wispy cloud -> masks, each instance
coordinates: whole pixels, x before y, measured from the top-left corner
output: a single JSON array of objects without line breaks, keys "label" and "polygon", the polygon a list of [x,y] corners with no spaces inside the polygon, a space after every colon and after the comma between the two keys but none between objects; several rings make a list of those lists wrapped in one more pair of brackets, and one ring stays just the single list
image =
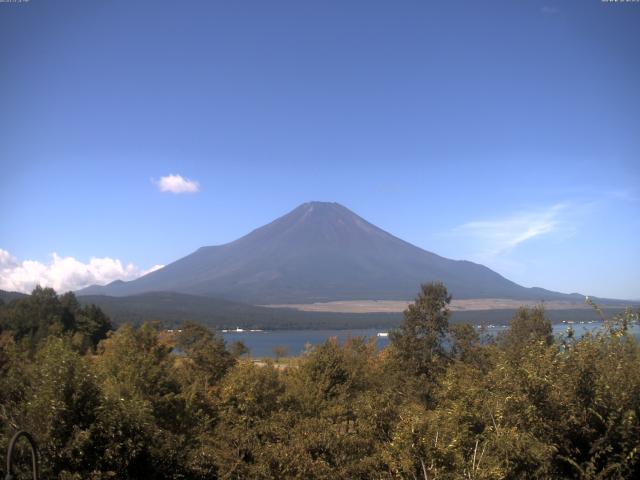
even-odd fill
[{"label": "wispy cloud", "polygon": [[620,200],[632,203],[636,203],[640,201],[640,198],[637,193],[631,190],[627,189],[619,189],[617,190],[612,190],[607,193],[608,197],[616,200]]},{"label": "wispy cloud", "polygon": [[196,181],[188,179],[176,174],[172,174],[162,177],[154,182],[161,192],[168,192],[176,194],[189,193],[195,193],[199,191],[199,183]]},{"label": "wispy cloud", "polygon": [[543,210],[525,211],[506,217],[497,219],[468,222],[456,228],[455,233],[472,237],[476,240],[481,241],[485,248],[483,256],[496,256],[511,250],[524,242],[540,236],[549,234],[557,229],[562,222],[560,217],[563,211],[567,208],[567,204],[557,204]]},{"label": "wispy cloud", "polygon": [[541,8],[541,13],[547,15],[551,15],[556,14],[559,12],[559,8],[554,6],[553,6],[546,5]]},{"label": "wispy cloud", "polygon": [[156,265],[146,270],[140,269],[131,263],[125,265],[120,260],[107,257],[99,258],[92,257],[88,263],[83,263],[72,257],[62,257],[55,253],[51,254],[51,261],[47,263],[31,260],[21,261],[14,257],[7,250],[0,249],[0,289],[28,293],[37,285],[51,287],[60,292],[80,289],[93,284],[103,285],[116,280],[132,280],[157,269],[162,268],[162,265]]}]

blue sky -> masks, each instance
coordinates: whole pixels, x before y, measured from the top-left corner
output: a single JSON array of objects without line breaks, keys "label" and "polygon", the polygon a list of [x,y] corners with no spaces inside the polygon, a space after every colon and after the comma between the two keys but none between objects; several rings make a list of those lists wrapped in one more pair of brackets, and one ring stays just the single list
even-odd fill
[{"label": "blue sky", "polygon": [[[35,279],[65,289],[91,281],[133,277],[156,265],[166,264],[202,246],[228,242],[310,200],[337,201],[399,237],[444,256],[480,261],[520,284],[617,298],[640,298],[640,31],[640,4],[605,3],[599,0],[430,2],[424,1],[191,1],[185,2],[33,0],[25,3],[0,3],[0,286],[26,289]],[[171,175],[197,182],[197,191],[176,193],[160,190],[160,178]]]}]

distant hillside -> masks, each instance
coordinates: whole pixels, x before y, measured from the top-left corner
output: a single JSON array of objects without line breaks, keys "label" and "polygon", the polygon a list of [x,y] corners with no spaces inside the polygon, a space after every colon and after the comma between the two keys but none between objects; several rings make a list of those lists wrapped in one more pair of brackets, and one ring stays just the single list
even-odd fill
[{"label": "distant hillside", "polygon": [[0,301],[7,303],[13,300],[25,297],[28,295],[22,293],[16,292],[12,292],[1,290],[0,291]]},{"label": "distant hillside", "polygon": [[[126,297],[115,297],[96,295],[78,297],[82,304],[95,304],[101,307],[117,326],[126,323],[137,325],[147,321],[157,320],[167,327],[176,327],[188,319],[216,329],[241,327],[246,329],[253,328],[278,330],[285,329],[343,329],[376,328],[387,330],[398,325],[402,319],[402,313],[351,313],[307,312],[284,308],[272,308],[260,307],[207,297],[168,292],[154,292]],[[493,324],[507,324],[514,314],[516,309],[497,309],[499,310],[454,311],[451,318],[452,323]],[[578,309],[547,310],[547,314],[554,323],[564,320],[583,321],[599,320],[597,313],[591,309],[576,308]],[[7,303],[13,300],[28,297],[25,294],[0,290],[0,299]],[[603,307],[606,316],[611,316],[622,311],[623,307]]]},{"label": "distant hillside", "polygon": [[354,314],[303,312],[291,309],[273,309],[206,297],[170,292],[153,292],[127,297],[114,297],[97,295],[81,296],[77,298],[84,304],[95,304],[101,307],[116,324],[139,324],[148,320],[158,320],[168,326],[177,326],[186,320],[194,321],[217,329],[226,328],[296,329],[320,329],[365,328],[393,325],[397,324],[402,317],[402,313],[380,313]]},{"label": "distant hillside", "polygon": [[106,286],[92,286],[78,292],[79,295],[100,294],[115,296],[125,296],[157,291],[167,291],[221,298],[253,304],[302,303],[357,299],[397,300],[414,298],[422,282],[443,281],[455,298],[498,298],[532,300],[583,299],[578,294],[568,295],[537,288],[524,288],[484,266],[467,261],[450,260],[419,248],[396,237],[373,225],[341,205],[334,203],[311,202],[229,244],[205,247],[158,270],[130,282],[115,282]]},{"label": "distant hillside", "polygon": [[[195,321],[215,329],[230,328],[291,329],[342,329],[375,328],[387,329],[398,325],[403,317],[401,313],[348,313],[306,312],[290,309],[280,309],[260,307],[217,299],[176,293],[155,292],[126,297],[92,296],[83,296],[78,299],[85,304],[98,304],[116,324],[139,324],[148,320],[158,320],[167,326],[177,326],[186,320]],[[460,311],[452,313],[451,322],[456,323],[493,324],[507,324],[514,314],[516,309],[500,309],[498,310]],[[559,322],[563,320],[584,321],[599,320],[598,315],[593,309],[578,309],[550,310],[546,313],[553,322]],[[622,312],[622,308],[604,308],[605,315],[610,316]]]}]

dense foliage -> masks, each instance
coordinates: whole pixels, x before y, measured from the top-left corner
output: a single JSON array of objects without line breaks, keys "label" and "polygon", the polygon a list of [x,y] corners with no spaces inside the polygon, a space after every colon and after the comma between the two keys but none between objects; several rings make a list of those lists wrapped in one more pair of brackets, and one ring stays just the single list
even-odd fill
[{"label": "dense foliage", "polygon": [[110,331],[110,323],[98,307],[80,307],[72,293],[59,296],[49,289],[36,289],[32,295],[0,305],[0,445],[5,446],[16,428],[31,431],[40,445],[44,479],[337,479],[363,479],[640,478],[640,346],[626,328],[639,317],[632,310],[606,322],[599,333],[555,338],[542,307],[517,311],[507,332],[494,341],[482,341],[476,329],[467,325],[449,325],[449,296],[443,284],[425,284],[385,350],[378,351],[373,340],[353,338],[341,345],[333,339],[307,350],[303,356],[276,362],[250,360],[242,344],[227,348],[221,338],[202,326],[187,322],[178,333],[168,333],[152,323]]}]

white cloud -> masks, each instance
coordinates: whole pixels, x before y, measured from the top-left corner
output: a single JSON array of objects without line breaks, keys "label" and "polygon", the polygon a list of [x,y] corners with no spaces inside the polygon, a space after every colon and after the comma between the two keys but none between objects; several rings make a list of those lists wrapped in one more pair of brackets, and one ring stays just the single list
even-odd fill
[{"label": "white cloud", "polygon": [[142,271],[139,276],[143,276],[147,274],[155,271],[160,269],[164,267],[166,265],[157,264],[147,269]]},{"label": "white cloud", "polygon": [[58,292],[80,289],[93,284],[103,285],[116,280],[132,280],[152,271],[162,268],[162,265],[156,265],[146,270],[141,270],[131,263],[125,265],[119,260],[107,257],[101,258],[92,257],[88,263],[83,263],[72,257],[62,257],[55,253],[51,254],[51,262],[45,264],[38,261],[30,260],[21,261],[10,255],[8,251],[0,249],[0,289],[28,293],[37,285],[52,287]]},{"label": "white cloud", "polygon": [[531,239],[554,232],[561,223],[560,215],[567,205],[557,204],[545,210],[524,212],[501,219],[469,222],[454,229],[456,233],[473,237],[484,245],[486,249],[483,256],[488,257],[493,257],[513,249],[522,243]]},{"label": "white cloud", "polygon": [[188,193],[195,193],[199,191],[199,183],[196,181],[187,179],[179,175],[170,174],[162,177],[157,181],[153,181],[158,187],[161,192],[169,192],[177,194]]},{"label": "white cloud", "polygon": [[17,260],[9,254],[9,252],[5,250],[1,249],[0,250],[0,269],[11,267],[17,265]]},{"label": "white cloud", "polygon": [[548,6],[543,6],[541,9],[541,13],[547,15],[553,15],[558,13],[560,9],[554,6],[550,6],[546,5]]}]

